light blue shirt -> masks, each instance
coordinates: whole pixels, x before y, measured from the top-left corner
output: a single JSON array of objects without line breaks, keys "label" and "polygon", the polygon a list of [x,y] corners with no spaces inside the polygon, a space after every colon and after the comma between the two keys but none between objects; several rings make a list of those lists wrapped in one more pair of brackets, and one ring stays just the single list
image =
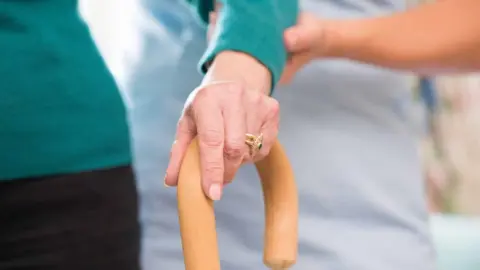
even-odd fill
[{"label": "light blue shirt", "polygon": [[[428,216],[417,146],[417,134],[413,124],[409,76],[345,61],[319,61],[311,64],[302,71],[291,86],[277,89],[276,95],[281,105],[281,120],[280,139],[286,148],[296,173],[300,199],[299,256],[295,269],[364,270],[434,270],[434,254],[429,231]],[[177,216],[175,189],[165,189],[162,182],[177,121],[188,93],[198,84],[201,78],[194,67],[205,47],[204,31],[188,15],[188,9],[174,1],[151,1],[144,3],[159,22],[153,32],[146,27],[141,28],[142,50],[136,61],[130,63],[131,73],[127,86],[127,93],[133,102],[131,113],[136,165],[141,196],[141,219],[144,231],[142,262],[145,270],[168,269],[184,269]],[[262,262],[263,236],[263,205],[260,184],[252,166],[243,167],[233,184],[227,187],[223,200],[216,205],[217,221],[222,270],[264,269]],[[303,8],[324,17],[358,17],[384,14],[403,9],[405,4],[399,0],[304,0]]]}]

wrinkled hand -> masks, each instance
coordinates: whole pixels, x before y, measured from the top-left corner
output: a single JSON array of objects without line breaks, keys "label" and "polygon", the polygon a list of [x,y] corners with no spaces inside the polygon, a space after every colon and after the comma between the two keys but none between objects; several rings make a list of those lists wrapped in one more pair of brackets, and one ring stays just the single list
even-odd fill
[{"label": "wrinkled hand", "polygon": [[[201,86],[192,92],[187,101],[177,129],[176,140],[172,148],[170,161],[164,183],[169,186],[176,186],[182,160],[190,143],[196,135],[199,140],[200,155],[202,176],[202,185],[205,193],[213,200],[220,200],[222,193],[223,185],[231,181],[242,163],[260,160],[268,154],[277,136],[279,120],[279,105],[277,101],[261,92],[247,89],[243,84],[235,82],[218,82]],[[245,144],[246,132],[257,136],[263,134],[263,146],[252,158],[249,147]]]},{"label": "wrinkled hand", "polygon": [[[202,186],[205,194],[213,200],[219,200],[222,195],[223,186],[232,181],[239,167],[245,162],[255,162],[264,158],[269,152],[277,136],[279,121],[279,105],[277,101],[267,95],[270,85],[270,73],[264,66],[251,57],[238,52],[232,53],[221,53],[215,59],[215,63],[210,68],[206,78],[207,83],[198,88],[191,93],[185,104],[184,110],[178,124],[175,142],[172,148],[170,161],[165,178],[165,184],[169,186],[177,185],[179,172],[183,158],[192,139],[196,136],[199,140]],[[262,147],[252,158],[249,147],[245,144],[246,133],[258,136],[263,135]],[[217,19],[216,13],[212,12],[209,19],[210,23],[207,34],[209,41],[214,32]],[[221,6],[217,5],[216,10],[219,11]]]},{"label": "wrinkled hand", "polygon": [[308,13],[302,13],[299,17],[297,25],[291,27],[285,31],[284,36],[285,45],[289,53],[289,57],[280,82],[281,84],[289,83],[297,72],[305,65],[316,58],[323,57],[326,55],[327,43],[326,32],[326,21],[323,21]]}]

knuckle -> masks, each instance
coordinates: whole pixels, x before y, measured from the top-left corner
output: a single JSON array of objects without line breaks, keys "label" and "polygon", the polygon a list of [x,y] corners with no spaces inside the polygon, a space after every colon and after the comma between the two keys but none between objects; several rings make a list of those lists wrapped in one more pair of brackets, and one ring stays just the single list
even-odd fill
[{"label": "knuckle", "polygon": [[217,130],[211,129],[209,129],[204,132],[199,134],[199,140],[206,146],[210,148],[214,148],[221,147],[223,142],[223,140],[221,132]]},{"label": "knuckle", "polygon": [[244,92],[244,88],[241,84],[237,83],[232,83],[218,82],[199,88],[196,92],[195,97],[192,103],[194,107],[201,106],[205,106],[207,102],[211,105],[222,101],[226,99],[229,102],[233,101],[240,100]]},{"label": "knuckle", "polygon": [[230,159],[238,159],[242,157],[243,157],[244,151],[244,146],[243,142],[231,141],[232,142],[228,142],[225,144],[224,153],[225,158]]},{"label": "knuckle", "polygon": [[261,95],[264,95],[259,93],[253,92],[251,96],[251,98],[253,105],[257,106],[255,107],[260,107],[264,101],[264,97]]},{"label": "knuckle", "polygon": [[194,106],[203,100],[210,98],[211,95],[208,87],[204,87],[199,89],[198,89],[195,95],[195,97],[193,101],[193,104]]},{"label": "knuckle", "polygon": [[272,115],[278,115],[280,111],[280,106],[279,102],[275,99],[271,98],[269,98],[269,111],[270,111]]},{"label": "knuckle", "polygon": [[229,94],[239,96],[243,94],[245,87],[243,87],[243,85],[239,83],[230,83],[225,91],[229,93]]},{"label": "knuckle", "polygon": [[212,177],[216,178],[215,177],[223,175],[223,167],[221,163],[222,162],[214,161],[206,161],[205,164],[205,173]]}]

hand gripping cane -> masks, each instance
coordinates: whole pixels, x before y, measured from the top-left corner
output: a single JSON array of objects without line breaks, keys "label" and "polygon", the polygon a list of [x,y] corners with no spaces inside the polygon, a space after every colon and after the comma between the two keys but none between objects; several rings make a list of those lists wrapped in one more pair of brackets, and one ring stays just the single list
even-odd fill
[{"label": "hand gripping cane", "polygon": [[[274,270],[287,269],[295,263],[297,254],[298,224],[298,197],[293,172],[285,153],[278,141],[273,146],[269,155],[263,160],[255,164],[262,183],[264,197],[265,211],[264,263],[268,267]],[[184,158],[180,172],[177,191],[179,218],[185,266],[185,270],[220,270],[220,262],[217,241],[213,203],[204,193],[201,186],[201,175],[198,142],[196,138],[191,144]]]}]

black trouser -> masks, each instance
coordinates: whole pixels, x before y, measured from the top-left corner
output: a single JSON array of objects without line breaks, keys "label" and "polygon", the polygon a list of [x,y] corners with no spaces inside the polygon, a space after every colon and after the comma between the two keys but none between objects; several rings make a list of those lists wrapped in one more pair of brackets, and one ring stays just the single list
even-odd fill
[{"label": "black trouser", "polygon": [[139,261],[140,231],[138,221],[137,196],[134,176],[130,167],[120,167],[112,169],[48,177],[22,179],[0,182],[0,270],[140,270]]}]

